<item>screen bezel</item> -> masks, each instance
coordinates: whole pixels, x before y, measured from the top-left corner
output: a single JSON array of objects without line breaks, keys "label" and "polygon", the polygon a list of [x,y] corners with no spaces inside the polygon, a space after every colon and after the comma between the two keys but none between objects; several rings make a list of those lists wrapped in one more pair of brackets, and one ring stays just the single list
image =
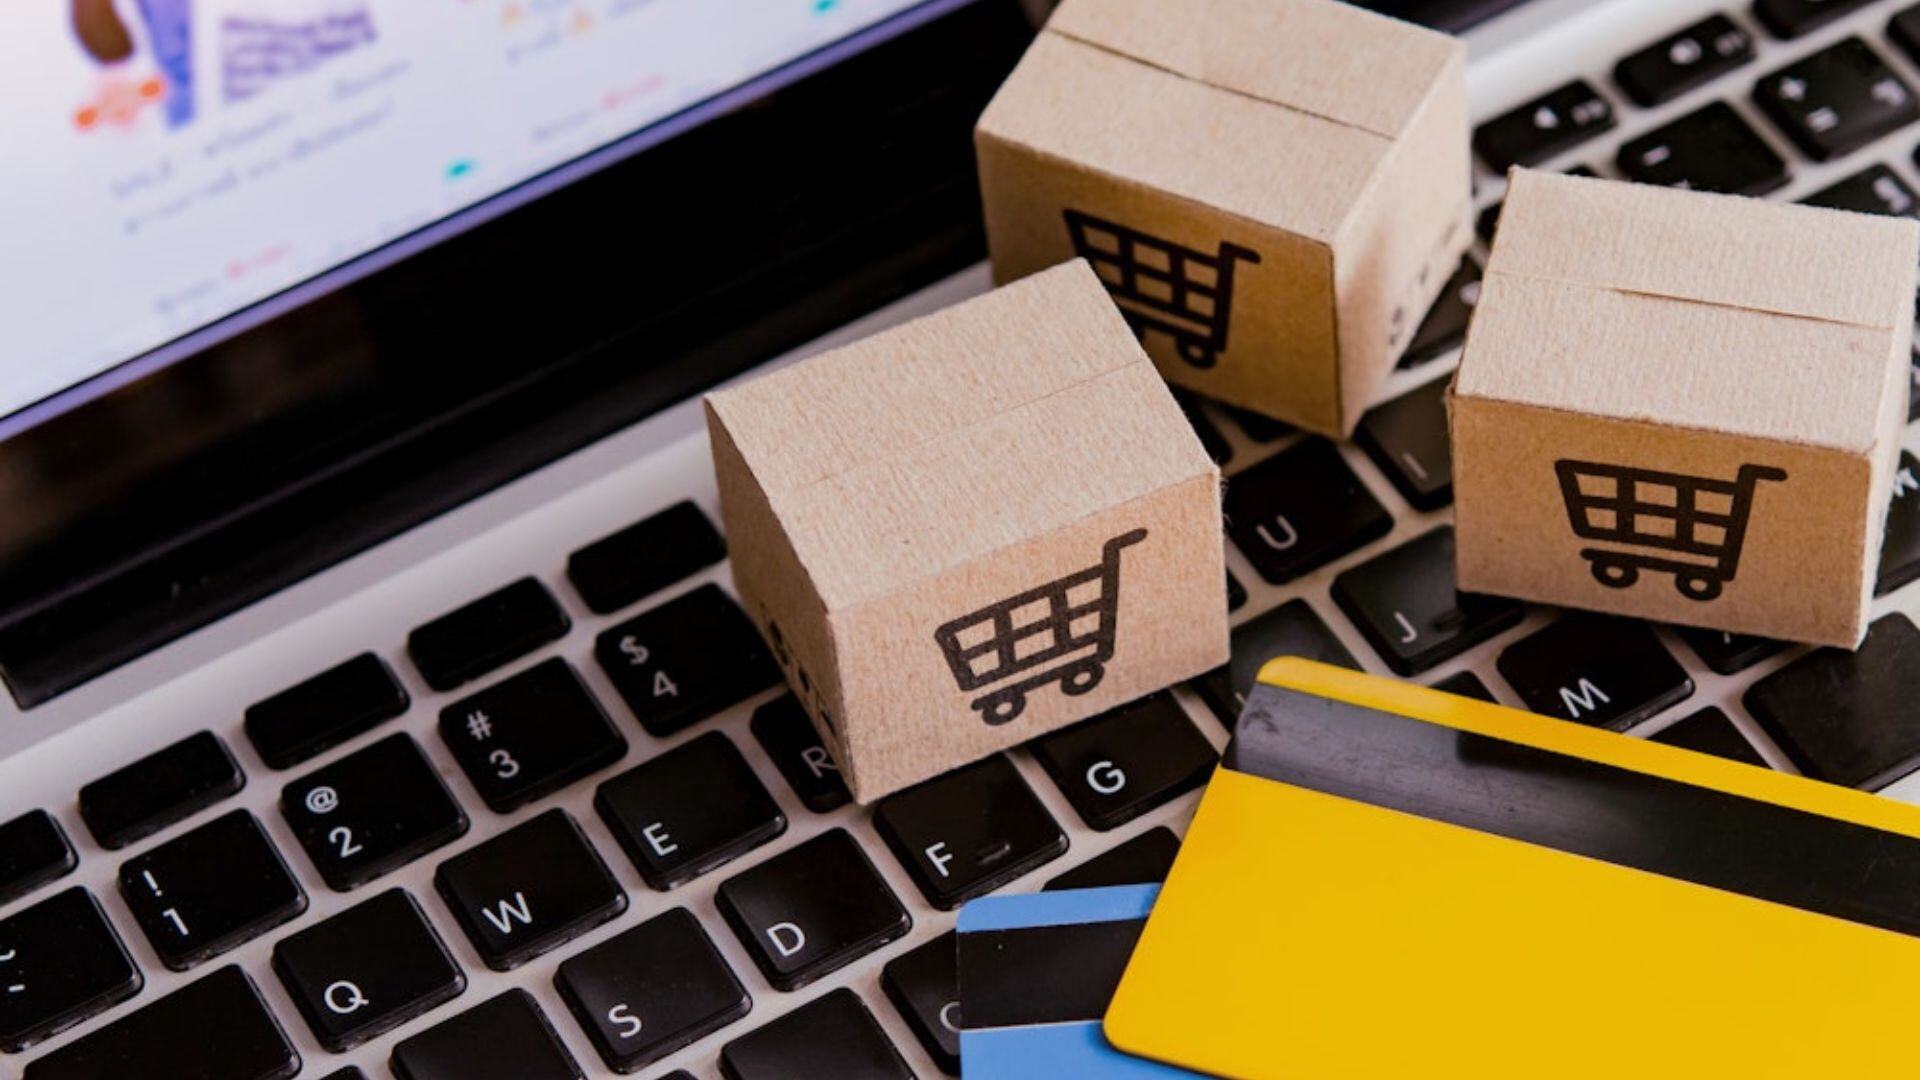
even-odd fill
[{"label": "screen bezel", "polygon": [[[0,521],[0,666],[17,701],[27,707],[981,257],[969,128],[1032,32],[1017,0],[972,0],[791,84],[730,103],[724,114],[57,414],[0,441],[7,521]],[[671,267],[619,259],[634,251],[675,252]]]}]

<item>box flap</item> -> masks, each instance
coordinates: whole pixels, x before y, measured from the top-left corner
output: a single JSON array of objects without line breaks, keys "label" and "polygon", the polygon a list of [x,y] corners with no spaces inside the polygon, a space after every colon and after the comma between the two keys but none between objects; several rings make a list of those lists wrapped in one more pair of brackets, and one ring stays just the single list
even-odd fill
[{"label": "box flap", "polygon": [[1177,482],[1215,470],[1162,380],[1085,262],[1076,261],[1021,280],[979,298],[711,396],[708,402],[762,486],[829,609],[842,609]]},{"label": "box flap", "polygon": [[1487,273],[1537,278],[1888,330],[1911,322],[1912,289],[1894,286],[1912,273],[1920,240],[1920,223],[1908,220],[1515,169]]},{"label": "box flap", "polygon": [[1892,369],[1904,369],[1920,248],[1920,223],[1625,184],[1516,171],[1455,386],[1460,395],[1699,430],[1725,432],[1864,453],[1879,443],[1882,415]]},{"label": "box flap", "polygon": [[1403,130],[1448,64],[1465,46],[1448,36],[1330,0],[1065,0],[1051,17],[1046,30],[1209,85],[1316,116],[1391,140]]},{"label": "box flap", "polygon": [[1043,34],[1036,40],[978,122],[979,133],[1112,178],[1331,245],[1395,144],[1372,133],[1209,85],[1060,34]]},{"label": "box flap", "polygon": [[1150,363],[1086,263],[1077,260],[711,396],[709,401],[728,427],[763,489],[774,499],[871,461],[886,459],[1123,366]]}]

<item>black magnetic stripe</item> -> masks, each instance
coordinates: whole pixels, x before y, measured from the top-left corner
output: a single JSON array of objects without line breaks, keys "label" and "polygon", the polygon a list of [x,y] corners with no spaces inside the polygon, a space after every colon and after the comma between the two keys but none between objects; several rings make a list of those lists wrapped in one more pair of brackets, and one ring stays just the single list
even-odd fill
[{"label": "black magnetic stripe", "polygon": [[1316,791],[1913,936],[1920,936],[1920,840],[1843,820],[1275,686],[1256,684],[1224,760],[1229,768]]},{"label": "black magnetic stripe", "polygon": [[1101,1019],[1104,1015],[1145,924],[1145,918],[963,933],[958,938],[962,1019],[967,1030]]}]

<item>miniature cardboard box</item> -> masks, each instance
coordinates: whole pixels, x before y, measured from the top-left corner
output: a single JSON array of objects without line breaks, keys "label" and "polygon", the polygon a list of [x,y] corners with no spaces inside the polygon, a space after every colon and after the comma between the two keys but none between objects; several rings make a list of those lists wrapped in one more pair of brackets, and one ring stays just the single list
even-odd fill
[{"label": "miniature cardboard box", "polygon": [[1077,261],[707,398],[708,423],[738,593],[775,652],[856,798],[864,802],[1226,663],[1228,656],[1219,472],[1086,263]]},{"label": "miniature cardboard box", "polygon": [[1168,382],[1309,430],[1348,435],[1470,243],[1470,161],[1463,46],[1452,38],[1329,0],[1064,0],[978,122],[975,141],[995,280],[1006,282],[1077,255],[1089,259]]},{"label": "miniature cardboard box", "polygon": [[1450,399],[1459,588],[1799,642],[1855,647],[1863,636],[1907,405],[1909,357],[1920,224],[1904,220],[1516,170]]}]

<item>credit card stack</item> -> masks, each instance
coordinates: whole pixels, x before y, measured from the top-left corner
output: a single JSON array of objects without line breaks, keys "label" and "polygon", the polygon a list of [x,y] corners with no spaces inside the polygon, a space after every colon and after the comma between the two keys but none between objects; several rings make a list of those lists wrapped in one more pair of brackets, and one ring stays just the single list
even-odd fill
[{"label": "credit card stack", "polygon": [[1194,1073],[1116,1052],[1101,1034],[1100,1021],[1143,928],[1159,886],[1139,885],[984,898],[966,905],[957,921],[960,1010],[966,1026],[961,1035],[962,1076],[967,1080],[1062,1080],[1081,1077],[1103,1080],[1169,1080]]},{"label": "credit card stack", "polygon": [[[1212,1074],[1240,1077],[1794,1077],[1899,1074],[1912,1060],[1904,1032],[1920,999],[1909,975],[1920,962],[1920,809],[1821,783],[1297,659],[1279,659],[1262,670],[1222,767],[1211,782],[1104,1019],[1105,1036],[1122,1051]],[[969,934],[962,933],[963,1011],[969,1023],[1030,1023],[1050,994],[1073,997],[1071,981],[1007,986],[999,1014],[966,983]],[[1088,950],[1087,979],[1105,986],[1115,943]]]}]

